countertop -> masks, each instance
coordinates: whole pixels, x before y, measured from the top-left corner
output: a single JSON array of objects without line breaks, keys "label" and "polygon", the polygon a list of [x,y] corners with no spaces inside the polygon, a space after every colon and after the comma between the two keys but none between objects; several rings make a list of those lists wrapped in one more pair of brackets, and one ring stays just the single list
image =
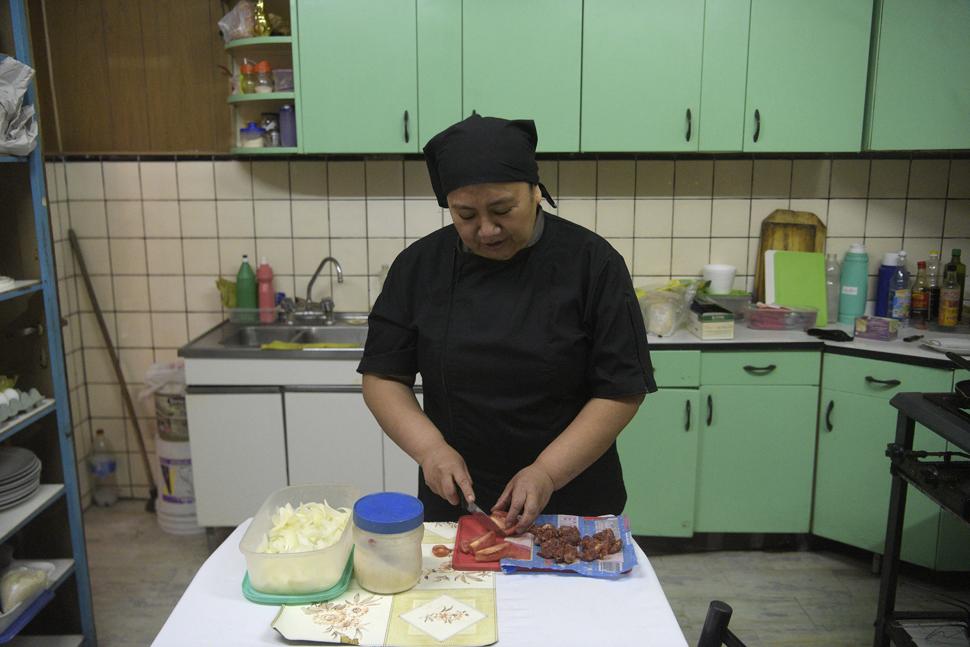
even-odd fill
[{"label": "countertop", "polygon": [[[742,322],[736,322],[734,339],[703,341],[684,329],[665,337],[648,334],[648,342],[652,350],[820,350],[833,353],[908,363],[940,368],[954,368],[953,364],[941,353],[921,346],[928,339],[951,340],[970,346],[970,328],[963,327],[959,333],[945,333],[906,327],[901,330],[897,340],[887,342],[859,339],[848,342],[823,341],[802,331],[771,331],[750,329]],[[223,345],[222,341],[234,325],[225,321],[179,349],[178,356],[189,359],[289,359],[310,360],[323,359],[358,360],[363,353],[360,348],[281,351],[263,351],[256,348],[234,348]],[[851,334],[851,326],[833,323],[826,328],[837,328]],[[923,339],[913,342],[902,342],[903,338],[918,334],[924,335]]]}]

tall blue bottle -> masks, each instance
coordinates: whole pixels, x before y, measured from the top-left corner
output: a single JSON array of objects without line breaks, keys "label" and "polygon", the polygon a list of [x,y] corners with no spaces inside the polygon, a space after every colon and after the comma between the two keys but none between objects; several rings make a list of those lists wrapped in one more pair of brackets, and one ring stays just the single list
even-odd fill
[{"label": "tall blue bottle", "polygon": [[867,296],[868,274],[868,256],[862,243],[853,243],[844,258],[841,270],[839,309],[839,323],[853,325],[856,318],[864,314]]},{"label": "tall blue bottle", "polygon": [[894,252],[886,252],[884,256],[882,263],[879,269],[877,283],[874,308],[874,315],[881,317],[890,317],[891,299],[890,295],[891,289],[891,284],[897,270],[898,254]]}]

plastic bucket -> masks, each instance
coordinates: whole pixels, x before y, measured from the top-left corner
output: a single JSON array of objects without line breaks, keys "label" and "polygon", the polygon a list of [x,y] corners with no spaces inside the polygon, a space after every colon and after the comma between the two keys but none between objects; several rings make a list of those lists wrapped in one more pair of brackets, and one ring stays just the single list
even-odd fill
[{"label": "plastic bucket", "polygon": [[154,394],[154,399],[157,428],[159,435],[163,440],[173,442],[187,441],[189,437],[184,388],[180,385],[170,385],[158,390]]},{"label": "plastic bucket", "polygon": [[178,442],[167,441],[156,436],[156,448],[159,490],[156,508],[159,524],[164,530],[177,534],[186,534],[187,529],[194,533],[198,528],[197,523],[190,449],[190,443],[184,441]]},{"label": "plastic bucket", "polygon": [[201,534],[206,530],[202,527],[198,526],[195,515],[188,516],[168,515],[159,508],[157,510],[157,522],[160,528],[167,533],[177,535],[188,535]]}]

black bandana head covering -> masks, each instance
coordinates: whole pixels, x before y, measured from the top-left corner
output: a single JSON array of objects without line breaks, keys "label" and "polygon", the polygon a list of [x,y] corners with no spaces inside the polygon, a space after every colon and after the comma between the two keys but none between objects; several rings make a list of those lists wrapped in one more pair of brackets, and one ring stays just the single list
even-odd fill
[{"label": "black bandana head covering", "polygon": [[435,135],[423,149],[435,195],[440,206],[447,208],[447,195],[454,190],[464,186],[487,183],[524,182],[538,185],[543,197],[555,208],[555,203],[539,179],[535,153],[537,142],[537,132],[533,120],[508,120],[475,114]]}]

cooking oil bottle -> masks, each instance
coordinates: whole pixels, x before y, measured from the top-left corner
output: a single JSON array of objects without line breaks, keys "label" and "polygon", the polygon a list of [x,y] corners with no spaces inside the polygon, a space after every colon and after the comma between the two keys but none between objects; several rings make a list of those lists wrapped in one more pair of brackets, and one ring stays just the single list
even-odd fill
[{"label": "cooking oil bottle", "polygon": [[950,270],[946,272],[944,281],[940,293],[940,302],[938,322],[939,326],[943,328],[955,328],[958,322],[959,310],[961,305],[960,298],[960,291],[958,283],[956,270]]}]

